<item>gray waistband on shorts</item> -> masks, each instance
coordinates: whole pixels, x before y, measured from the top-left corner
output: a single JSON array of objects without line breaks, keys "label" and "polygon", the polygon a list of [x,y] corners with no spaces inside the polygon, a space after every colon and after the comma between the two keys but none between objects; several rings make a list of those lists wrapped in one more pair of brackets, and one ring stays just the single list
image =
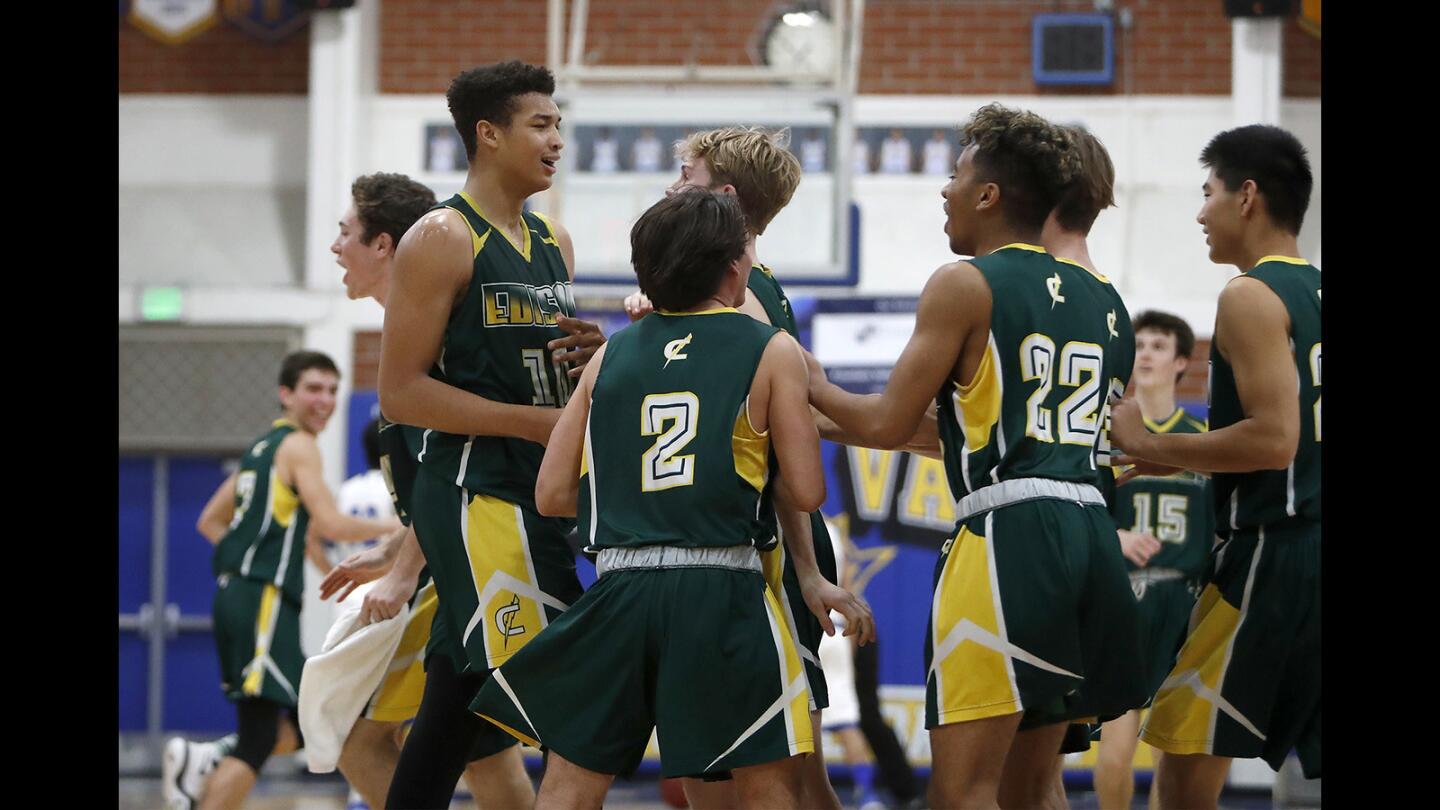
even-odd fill
[{"label": "gray waistband on shorts", "polygon": [[1163,567],[1157,568],[1144,568],[1129,572],[1129,577],[1132,584],[1138,582],[1156,583],[1160,582],[1183,579],[1187,576],[1184,572],[1178,569]]},{"label": "gray waistband on shorts", "polygon": [[597,577],[616,570],[684,568],[718,568],[763,573],[759,552],[752,546],[686,548],[663,545],[648,546],[625,548],[609,548],[600,550],[596,562]]},{"label": "gray waistband on shorts", "polygon": [[1041,499],[1058,499],[1083,504],[1104,506],[1106,501],[1094,485],[1040,478],[1021,478],[1001,482],[984,487],[962,498],[956,505],[956,521],[962,521],[983,513],[1006,506],[1022,502]]}]

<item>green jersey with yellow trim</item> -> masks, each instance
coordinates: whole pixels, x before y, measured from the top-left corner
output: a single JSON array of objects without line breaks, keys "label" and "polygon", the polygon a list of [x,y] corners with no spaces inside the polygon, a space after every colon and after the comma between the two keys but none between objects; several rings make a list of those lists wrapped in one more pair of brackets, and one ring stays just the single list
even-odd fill
[{"label": "green jersey with yellow trim", "polygon": [[[1169,476],[1139,476],[1119,487],[1117,501],[1112,511],[1117,528],[1153,535],[1161,544],[1161,550],[1149,559],[1147,569],[1174,568],[1189,576],[1204,574],[1214,539],[1214,524],[1211,481],[1208,476],[1187,471]],[[1200,433],[1206,430],[1205,424],[1193,418],[1180,407],[1163,422],[1144,421],[1152,433]],[[1127,559],[1127,565],[1131,571],[1140,569]]]},{"label": "green jersey with yellow trim", "polygon": [[766,312],[772,325],[783,329],[798,340],[798,325],[787,297],[782,287],[769,268],[763,265],[752,265],[747,285],[749,292],[753,293]]},{"label": "green jersey with yellow trim", "polygon": [[1133,367],[1134,337],[1125,306],[1109,281],[1076,263],[1054,258],[1039,246],[1014,243],[970,261],[982,274],[993,295],[987,348],[973,379],[964,387],[948,379],[937,394],[940,440],[952,494],[958,499],[986,485],[1028,476],[1096,485],[1109,461],[1108,429],[1109,403],[1123,393]]},{"label": "green jersey with yellow trim", "polygon": [[[1290,319],[1290,343],[1297,373],[1300,419],[1299,445],[1293,462],[1284,470],[1265,470],[1242,473],[1220,473],[1214,474],[1216,521],[1223,533],[1236,529],[1250,529],[1295,519],[1319,523],[1321,510],[1321,270],[1296,257],[1267,256],[1246,274],[1268,286],[1282,300]],[[1245,418],[1231,366],[1211,343],[1209,384],[1211,428],[1219,430]]]},{"label": "green jersey with yellow trim", "polygon": [[[523,245],[517,245],[485,219],[464,191],[438,205],[461,213],[471,231],[474,260],[471,280],[459,304],[454,307],[445,329],[440,357],[430,371],[430,377],[496,402],[563,408],[574,386],[563,365],[556,365],[546,343],[566,335],[556,324],[559,315],[574,316],[575,308],[567,269],[549,220],[530,211],[522,214],[525,229]],[[424,429],[417,456],[422,468],[472,492],[486,494],[533,509],[535,481],[544,452],[543,445],[515,437],[459,435]]]},{"label": "green jersey with yellow trim", "polygon": [[747,409],[750,387],[767,343],[779,331],[729,307],[700,313],[670,314],[656,311],[610,337],[594,387],[586,431],[579,489],[578,526],[592,549],[654,545],[713,548],[757,543],[760,497],[769,479],[771,453],[768,434],[753,430]]},{"label": "green jersey with yellow trim", "polygon": [[297,603],[302,599],[304,580],[304,554],[308,515],[295,490],[280,479],[275,468],[275,455],[282,441],[299,427],[285,419],[277,419],[269,431],[257,439],[243,454],[236,480],[235,507],[229,530],[215,548],[211,568],[216,576],[229,575],[273,584]]}]

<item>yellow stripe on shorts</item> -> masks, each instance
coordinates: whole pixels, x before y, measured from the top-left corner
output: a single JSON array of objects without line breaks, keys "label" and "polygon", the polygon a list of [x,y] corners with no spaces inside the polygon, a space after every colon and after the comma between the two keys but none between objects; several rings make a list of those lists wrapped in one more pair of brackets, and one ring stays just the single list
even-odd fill
[{"label": "yellow stripe on shorts", "polygon": [[[764,593],[766,606],[771,622],[771,628],[781,666],[782,692],[797,679],[806,679],[802,660],[777,595],[767,584]],[[785,706],[784,711],[788,742],[791,754],[814,752],[813,729],[809,714],[810,698],[807,680],[807,688],[798,692]]]},{"label": "yellow stripe on shorts", "polygon": [[1023,709],[1008,648],[993,562],[992,538],[977,535],[962,526],[955,538],[937,586],[932,608],[932,676],[936,681],[938,723],[942,725],[1016,713]]},{"label": "yellow stripe on shorts", "polygon": [[432,581],[421,589],[388,669],[366,715],[369,719],[379,722],[403,722],[414,718],[420,705],[426,680],[424,665],[424,653],[430,639],[432,623],[439,601]]},{"label": "yellow stripe on shorts", "polygon": [[1212,584],[1205,587],[1192,614],[1198,619],[1187,638],[1168,677],[1157,692],[1147,721],[1141,733],[1141,739],[1160,750],[1177,754],[1212,753],[1217,704],[1210,698],[1217,697],[1222,675],[1228,666],[1231,643],[1241,619],[1241,612],[1223,599],[1219,590]]},{"label": "yellow stripe on shorts", "polygon": [[249,695],[260,695],[264,674],[264,660],[269,654],[269,649],[278,613],[279,590],[272,584],[264,584],[255,629],[255,652],[249,666],[250,670],[242,684],[242,693]]},{"label": "yellow stripe on shorts", "polygon": [[461,639],[464,644],[477,628],[482,631],[488,667],[496,669],[546,626],[547,621],[544,610],[536,596],[540,594],[520,507],[487,495],[474,495],[463,518],[465,544],[478,604],[477,610]]}]

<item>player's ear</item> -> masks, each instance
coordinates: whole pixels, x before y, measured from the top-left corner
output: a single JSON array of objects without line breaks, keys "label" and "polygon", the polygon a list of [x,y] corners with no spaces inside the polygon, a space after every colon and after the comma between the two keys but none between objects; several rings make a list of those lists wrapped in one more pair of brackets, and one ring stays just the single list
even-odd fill
[{"label": "player's ear", "polygon": [[976,206],[977,210],[984,210],[996,206],[998,206],[1001,194],[1000,188],[997,184],[990,182],[982,185],[980,194]]},{"label": "player's ear", "polygon": [[382,255],[393,255],[395,250],[395,244],[390,234],[383,232],[376,236],[372,243],[373,248]]},{"label": "player's ear", "polygon": [[1237,192],[1241,212],[1242,216],[1249,216],[1255,212],[1258,201],[1258,185],[1251,179],[1246,179],[1241,185]]},{"label": "player's ear", "polygon": [[738,190],[731,184],[727,183],[718,190],[722,193],[733,196],[738,196]]},{"label": "player's ear", "polygon": [[498,146],[498,142],[500,135],[500,129],[492,123],[484,119],[477,121],[475,127],[477,144],[484,144],[494,147]]}]

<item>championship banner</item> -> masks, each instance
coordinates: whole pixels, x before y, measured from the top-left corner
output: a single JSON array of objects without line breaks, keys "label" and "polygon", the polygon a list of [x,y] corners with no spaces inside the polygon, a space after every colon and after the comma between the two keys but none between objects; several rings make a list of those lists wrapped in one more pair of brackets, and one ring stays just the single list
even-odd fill
[{"label": "championship banner", "polygon": [[224,14],[225,19],[246,33],[268,44],[277,43],[304,27],[309,22],[309,14],[294,0],[223,0]]},{"label": "championship banner", "polygon": [[218,0],[132,0],[129,17],[130,23],[158,41],[171,45],[180,45],[214,26],[219,21]]}]

